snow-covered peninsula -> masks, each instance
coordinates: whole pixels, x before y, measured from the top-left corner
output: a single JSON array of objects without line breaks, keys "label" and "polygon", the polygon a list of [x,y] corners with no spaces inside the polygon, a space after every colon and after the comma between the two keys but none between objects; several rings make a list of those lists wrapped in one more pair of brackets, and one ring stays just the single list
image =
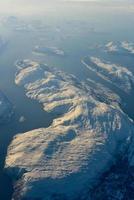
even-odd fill
[{"label": "snow-covered peninsula", "polygon": [[48,112],[56,114],[52,124],[47,128],[42,128],[30,131],[23,134],[16,135],[9,147],[5,167],[6,171],[11,177],[15,184],[15,189],[13,197],[14,200],[20,200],[24,199],[33,200],[64,200],[62,199],[71,200],[80,199],[86,195],[90,198],[90,194],[89,190],[96,184],[100,176],[114,164],[115,164],[119,157],[123,155],[129,144],[132,147],[128,153],[128,158],[129,162],[133,167],[133,158],[132,154],[133,148],[132,142],[133,140],[134,128],[133,123],[117,104],[111,103],[111,105],[103,102],[93,95],[92,91],[92,87],[88,87],[83,83],[79,82],[73,75],[69,75],[54,68],[29,60],[23,60],[16,63],[18,69],[15,80],[15,83],[20,86],[24,86],[27,97],[36,100],[43,105],[43,109]]}]

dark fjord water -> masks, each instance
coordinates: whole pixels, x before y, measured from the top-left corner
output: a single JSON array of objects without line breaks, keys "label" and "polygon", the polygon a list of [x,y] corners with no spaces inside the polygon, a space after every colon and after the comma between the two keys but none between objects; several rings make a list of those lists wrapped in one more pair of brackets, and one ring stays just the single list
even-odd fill
[{"label": "dark fjord water", "polygon": [[[132,26],[134,18],[134,13],[126,8],[124,17],[124,11],[119,8],[114,9],[112,8],[92,7],[82,6],[74,6],[68,5],[66,12],[59,8],[60,12],[47,13],[40,17],[36,15],[25,18],[25,24],[29,24],[25,30],[17,31],[15,30],[16,22],[22,29],[22,21],[15,21],[13,25],[9,20],[5,25],[1,25],[1,35],[8,39],[8,44],[0,53],[0,88],[7,96],[14,106],[15,115],[14,116],[10,123],[0,126],[0,200],[11,200],[12,190],[13,192],[12,184],[9,177],[4,172],[4,163],[8,147],[14,135],[38,128],[50,126],[54,117],[43,111],[41,105],[34,101],[29,100],[25,95],[23,88],[16,86],[14,82],[16,68],[14,64],[16,60],[28,58],[44,62],[51,66],[54,66],[69,73],[76,75],[79,79],[84,81],[88,78],[104,84],[122,96],[124,104],[122,106],[124,110],[130,117],[134,119],[134,109],[133,104],[134,98],[134,94],[128,95],[97,77],[94,73],[91,72],[82,65],[81,60],[84,56],[91,55],[100,56],[111,62],[121,64],[128,67],[134,72],[134,56],[130,56],[106,54],[105,52],[100,52],[96,49],[92,50],[93,45],[105,44],[109,41],[115,41],[115,42],[127,40],[134,43],[133,35],[134,29]],[[32,53],[35,45],[41,45],[48,46],[55,46],[64,50],[65,56],[61,57],[56,55],[36,55]],[[19,122],[20,116],[24,116],[26,120],[22,123]],[[39,22],[42,25],[39,27]]]}]

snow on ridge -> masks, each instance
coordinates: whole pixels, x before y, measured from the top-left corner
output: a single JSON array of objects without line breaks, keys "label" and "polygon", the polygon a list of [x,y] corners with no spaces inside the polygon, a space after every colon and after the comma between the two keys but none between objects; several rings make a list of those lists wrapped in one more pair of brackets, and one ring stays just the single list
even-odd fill
[{"label": "snow on ridge", "polygon": [[107,52],[118,52],[118,48],[116,44],[115,45],[113,41],[109,41],[111,42],[108,42],[105,46]]},{"label": "snow on ridge", "polygon": [[19,181],[16,180],[16,184],[14,196],[14,200],[31,199],[44,199],[55,200],[56,198],[63,199],[73,200],[81,196],[82,192],[91,188],[101,174],[115,162],[119,153],[123,153],[124,149],[124,145],[129,137],[132,137],[134,131],[132,122],[117,106],[111,105],[98,101],[92,96],[92,92],[85,87],[76,78],[72,76],[42,64],[24,60],[20,62],[23,68],[20,66],[15,79],[16,84],[24,86],[26,91],[26,95],[31,99],[35,99],[43,104],[44,109],[49,112],[57,113],[57,118],[55,119],[50,127],[34,130],[21,134],[15,136],[8,150],[5,167],[7,171],[13,178],[19,178]]},{"label": "snow on ridge", "polygon": [[109,41],[103,44],[96,44],[93,48],[93,49],[96,48],[100,50],[101,51],[105,51],[103,52],[114,54],[125,55],[129,56],[130,54],[130,56],[134,54],[134,43],[129,41]]},{"label": "snow on ridge", "polygon": [[[99,101],[104,102],[107,104],[113,105],[118,107],[118,109],[120,104],[121,106],[122,101],[118,94],[115,93],[110,89],[104,86],[103,84],[97,83],[91,79],[88,78],[86,83],[86,87],[88,87],[88,90],[92,90],[92,96],[93,94],[95,99],[96,97]],[[88,86],[89,84],[89,88]]]},{"label": "snow on ridge", "polygon": [[134,54],[134,43],[125,41],[121,42],[121,47],[125,50],[132,54]]},{"label": "snow on ridge", "polygon": [[124,55],[124,54],[129,55],[133,55],[134,53],[134,43],[132,42],[127,41],[123,41],[117,42],[111,41],[109,42],[103,46],[102,44],[101,47],[106,49],[104,50],[109,53],[120,53]]},{"label": "snow on ridge", "polygon": [[97,73],[97,75],[106,80],[110,82],[117,87],[123,90],[124,92],[129,93],[130,93],[134,84],[134,75],[130,70],[123,66],[117,64],[113,64],[109,62],[107,62],[97,57],[86,57],[86,59],[83,59],[82,62],[86,67],[93,71]]},{"label": "snow on ridge", "polygon": [[64,56],[65,54],[63,50],[54,46],[52,47],[38,46],[39,45],[35,46],[34,51],[32,52],[36,53],[43,54],[53,55]]}]

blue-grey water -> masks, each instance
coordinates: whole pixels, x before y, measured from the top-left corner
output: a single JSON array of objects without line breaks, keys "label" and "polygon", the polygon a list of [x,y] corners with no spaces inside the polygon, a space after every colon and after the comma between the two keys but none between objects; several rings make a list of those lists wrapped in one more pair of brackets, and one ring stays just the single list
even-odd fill
[{"label": "blue-grey water", "polygon": [[[134,14],[132,10],[128,8],[115,8],[90,6],[89,4],[83,5],[70,4],[63,8],[61,7],[57,10],[45,13],[30,15],[32,16],[17,16],[17,20],[13,20],[6,15],[4,16],[0,26],[0,35],[8,41],[7,45],[0,50],[0,88],[7,96],[14,106],[14,115],[9,124],[0,125],[0,200],[11,200],[11,197],[13,190],[12,184],[10,178],[4,173],[4,163],[8,146],[12,140],[13,136],[18,133],[22,133],[30,130],[42,127],[47,127],[52,123],[53,117],[51,114],[44,112],[41,105],[35,101],[32,101],[26,97],[24,89],[15,85],[14,80],[15,78],[16,68],[14,64],[17,59],[32,59],[46,63],[50,66],[53,66],[72,74],[76,75],[78,79],[86,81],[87,77],[99,83],[102,83],[120,95],[123,101],[122,108],[130,117],[134,119],[134,108],[133,104],[134,100],[134,95],[133,91],[130,95],[126,94],[100,78],[97,77],[96,74],[90,71],[81,63],[81,59],[85,56],[92,55],[103,58],[111,62],[120,64],[128,67],[132,71],[134,72],[134,55],[126,55],[108,54],[93,47],[100,44],[105,44],[109,41],[113,41],[117,42],[126,40],[132,42],[134,42],[133,32],[134,34]],[[43,45],[47,47],[54,46],[64,50],[66,56],[50,55],[45,55],[34,54],[33,50],[36,45]],[[15,30],[17,25],[22,29],[25,22],[26,30]],[[22,123],[18,122],[21,116],[24,116],[26,120]]]}]

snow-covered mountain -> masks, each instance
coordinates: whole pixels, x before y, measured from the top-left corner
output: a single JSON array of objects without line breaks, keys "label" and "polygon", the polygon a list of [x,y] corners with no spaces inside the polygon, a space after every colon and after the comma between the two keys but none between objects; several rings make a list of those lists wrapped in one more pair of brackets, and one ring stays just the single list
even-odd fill
[{"label": "snow-covered mountain", "polygon": [[[15,189],[13,197],[14,200],[64,200],[62,199],[70,200],[81,199],[87,196],[91,200],[91,195],[90,191],[99,180],[102,174],[111,168],[116,163],[119,158],[123,157],[129,147],[130,147],[127,156],[128,163],[133,167],[133,140],[134,128],[133,123],[128,117],[120,108],[118,103],[119,99],[115,100],[115,103],[111,101],[111,104],[99,100],[99,99],[93,92],[92,84],[86,85],[80,82],[73,76],[49,67],[43,64],[28,60],[23,60],[16,63],[18,70],[15,81],[16,85],[24,86],[27,97],[34,99],[43,105],[44,110],[48,112],[54,113],[55,118],[52,124],[47,128],[42,128],[34,130],[21,134],[15,136],[8,150],[5,167],[7,172],[12,178],[15,183]],[[122,84],[126,84],[124,78]]]},{"label": "snow-covered mountain", "polygon": [[87,68],[93,71],[99,76],[103,79],[109,82],[122,90],[127,93],[131,93],[132,90],[134,85],[134,75],[127,67],[121,66],[117,64],[112,64],[114,63],[107,62],[97,57],[87,57],[83,59],[82,62]]}]

